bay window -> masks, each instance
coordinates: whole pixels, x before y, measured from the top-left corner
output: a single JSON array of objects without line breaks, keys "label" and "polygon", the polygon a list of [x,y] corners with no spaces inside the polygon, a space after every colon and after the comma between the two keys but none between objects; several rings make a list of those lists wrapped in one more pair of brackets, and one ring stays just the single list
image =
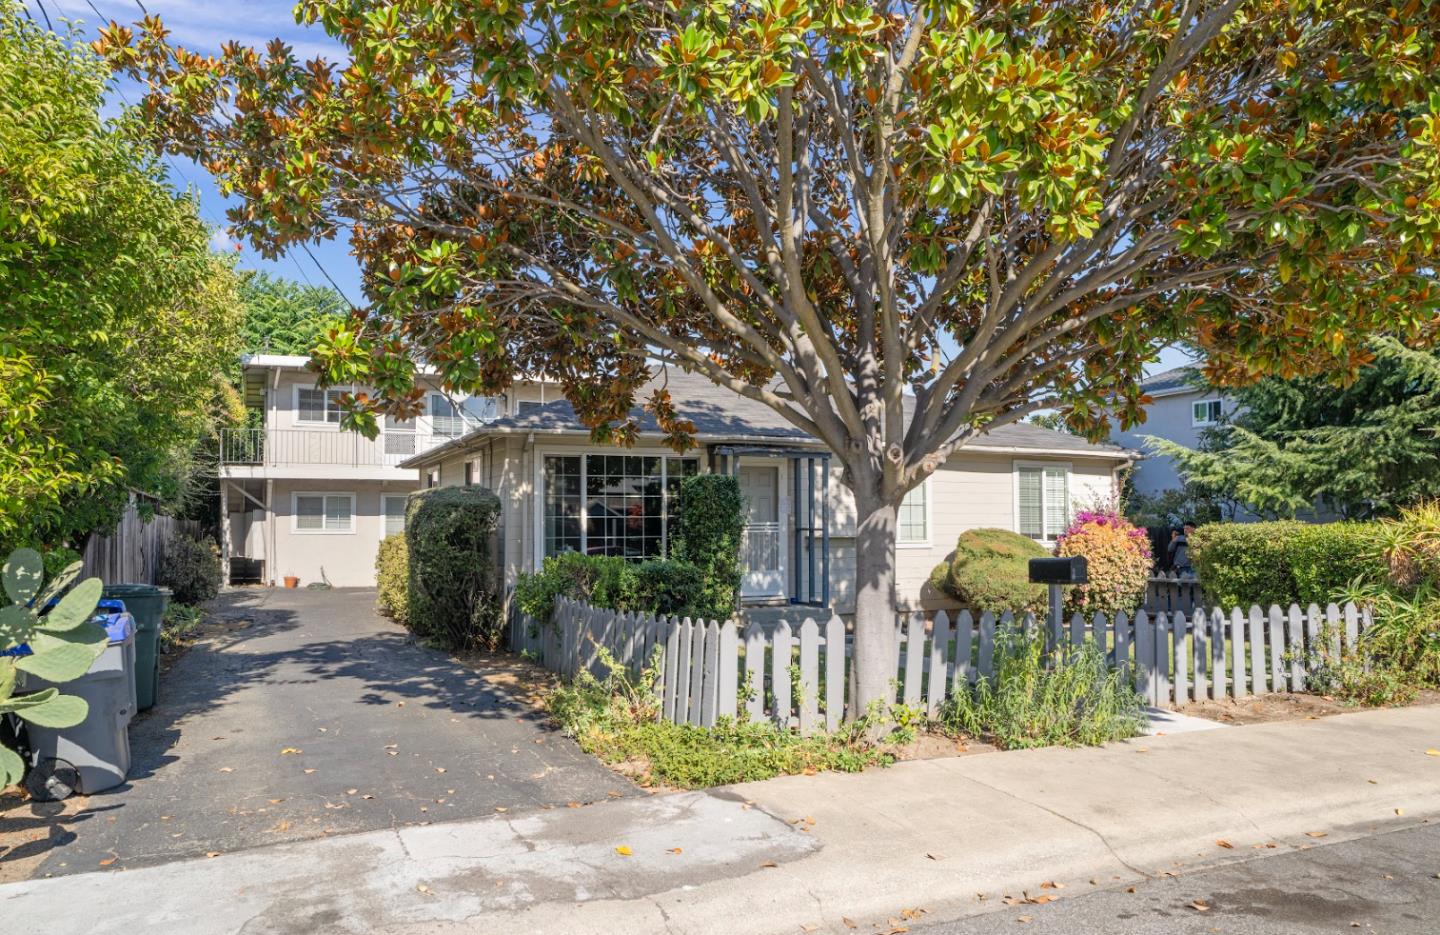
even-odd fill
[{"label": "bay window", "polygon": [[667,551],[669,526],[673,519],[681,478],[698,472],[698,459],[639,455],[588,454],[584,455],[546,455],[543,461],[542,534],[543,554],[549,556],[568,551],[621,556],[636,560],[663,556]]}]

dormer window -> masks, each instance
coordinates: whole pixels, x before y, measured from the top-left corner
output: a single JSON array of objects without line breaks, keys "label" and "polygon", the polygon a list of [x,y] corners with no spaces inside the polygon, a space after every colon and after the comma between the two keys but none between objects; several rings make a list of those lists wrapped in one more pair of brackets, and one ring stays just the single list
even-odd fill
[{"label": "dormer window", "polygon": [[1194,402],[1192,408],[1192,425],[1196,427],[1215,425],[1219,423],[1222,417],[1222,401],[1217,399]]}]

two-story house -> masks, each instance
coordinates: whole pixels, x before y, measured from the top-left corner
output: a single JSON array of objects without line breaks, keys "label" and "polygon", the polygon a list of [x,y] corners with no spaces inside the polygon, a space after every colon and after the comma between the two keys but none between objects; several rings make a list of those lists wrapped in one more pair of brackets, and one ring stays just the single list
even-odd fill
[{"label": "two-story house", "polygon": [[1145,436],[1164,438],[1189,448],[1196,448],[1205,430],[1220,423],[1233,409],[1233,404],[1217,389],[1207,386],[1193,367],[1180,367],[1154,375],[1142,382],[1142,390],[1154,400],[1146,409],[1147,421],[1128,430],[1112,429],[1111,441],[1125,448],[1146,451],[1146,455],[1133,468],[1134,489],[1139,493],[1150,495],[1184,486],[1182,480],[1171,457],[1151,453],[1145,447]]},{"label": "two-story house", "polygon": [[[498,417],[518,415],[557,397],[558,388],[534,381],[519,382],[505,397],[455,400],[433,378],[421,377],[426,393],[423,413],[413,420],[384,419],[377,439],[340,429],[339,396],[349,388],[319,389],[305,357],[257,354],[242,359],[244,401],[251,414],[249,426],[222,431],[218,470],[223,565],[227,583],[277,583],[294,576],[302,586],[319,581],[340,587],[373,586],[376,551],[382,537],[404,530],[406,496],[422,484],[439,484],[439,479],[400,464]],[[464,465],[479,478],[480,464]]]}]

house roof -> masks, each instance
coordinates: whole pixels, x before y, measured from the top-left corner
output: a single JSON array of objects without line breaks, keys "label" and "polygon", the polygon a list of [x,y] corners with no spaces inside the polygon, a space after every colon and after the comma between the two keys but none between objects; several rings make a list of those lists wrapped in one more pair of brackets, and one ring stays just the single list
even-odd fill
[{"label": "house roof", "polygon": [[1171,395],[1188,392],[1199,392],[1200,388],[1196,386],[1196,380],[1200,378],[1197,369],[1191,366],[1182,366],[1155,374],[1142,381],[1141,387],[1144,392],[1152,397]]},{"label": "house roof", "polygon": [[[698,440],[705,443],[785,441],[802,445],[820,445],[817,439],[790,423],[766,404],[721,389],[707,378],[671,367],[664,380],[679,415],[694,423]],[[966,450],[1069,455],[1131,459],[1138,454],[1113,443],[1092,443],[1085,439],[1024,422],[998,427],[966,446]],[[405,461],[401,467],[414,468],[425,467],[443,458],[448,452],[467,447],[470,440],[496,434],[589,434],[589,429],[577,417],[571,403],[562,399],[517,415],[501,418]],[[653,415],[637,405],[630,413],[642,434],[658,435],[662,433]],[[907,409],[914,399],[906,396]],[[658,375],[650,385],[662,381]]]}]

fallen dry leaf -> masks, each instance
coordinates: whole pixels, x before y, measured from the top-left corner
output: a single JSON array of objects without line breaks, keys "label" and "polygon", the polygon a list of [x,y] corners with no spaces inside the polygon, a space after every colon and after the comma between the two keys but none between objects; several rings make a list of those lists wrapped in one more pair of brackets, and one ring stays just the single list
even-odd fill
[{"label": "fallen dry leaf", "polygon": [[683,852],[683,848],[678,847],[668,849],[668,853],[675,855],[679,855]]},{"label": "fallen dry leaf", "polygon": [[446,772],[446,768],[442,767],[435,767],[435,771],[442,774]]},{"label": "fallen dry leaf", "polygon": [[508,812],[508,808],[504,807],[496,806],[494,810],[498,813],[503,813]]},{"label": "fallen dry leaf", "polygon": [[1137,888],[1134,886],[1126,888],[1125,892],[1130,894],[1134,894],[1137,892]]},{"label": "fallen dry leaf", "polygon": [[932,861],[940,861],[945,859],[945,855],[935,852],[927,852],[925,856]]},{"label": "fallen dry leaf", "polygon": [[625,857],[632,856],[632,851],[627,845],[620,845],[615,848],[615,852],[619,855]]},{"label": "fallen dry leaf", "polygon": [[207,852],[205,856],[208,858],[214,858],[220,856],[221,852],[215,851]]},{"label": "fallen dry leaf", "polygon": [[1196,899],[1187,904],[1187,906],[1200,912],[1209,911],[1211,907],[1202,900]]},{"label": "fallen dry leaf", "polygon": [[1430,748],[1425,751],[1425,755],[1435,757],[1440,757],[1440,749]]},{"label": "fallen dry leaf", "polygon": [[223,767],[218,769],[218,772],[225,773],[229,773],[234,771],[232,767]]},{"label": "fallen dry leaf", "polygon": [[810,923],[800,925],[802,932],[809,933],[818,931],[820,927],[818,924]]},{"label": "fallen dry leaf", "polygon": [[1017,917],[1016,922],[1022,924],[1027,924],[1033,921],[1033,917],[1028,915],[1024,915]]},{"label": "fallen dry leaf", "polygon": [[1218,839],[1215,843],[1219,847],[1226,849],[1233,849],[1234,845],[1227,841],[1222,839]]},{"label": "fallen dry leaf", "polygon": [[286,747],[281,750],[280,755],[298,755],[303,752],[301,749],[292,747]]},{"label": "fallen dry leaf", "polygon": [[849,929],[855,929],[859,927],[853,920],[847,917],[842,917],[841,921],[844,926]]},{"label": "fallen dry leaf", "polygon": [[99,861],[99,866],[108,866],[113,864],[116,862],[117,858],[113,856],[106,858]]},{"label": "fallen dry leaf", "polygon": [[312,774],[316,772],[316,768],[306,768],[302,771],[306,774]]},{"label": "fallen dry leaf", "polygon": [[778,864],[774,860],[769,860],[760,864],[760,867],[766,869],[771,869],[778,868]]},{"label": "fallen dry leaf", "polygon": [[1327,832],[1312,831],[1310,832],[1305,832],[1306,836],[1313,838],[1322,838],[1327,836]]},{"label": "fallen dry leaf", "polygon": [[358,790],[354,788],[345,790],[347,795],[353,795],[357,794]]},{"label": "fallen dry leaf", "polygon": [[1395,808],[1394,813],[1398,816],[1403,816],[1404,812],[1403,808]]},{"label": "fallen dry leaf", "polygon": [[909,920],[914,920],[927,913],[928,910],[921,908],[902,908],[900,915],[902,919]]},{"label": "fallen dry leaf", "polygon": [[1064,889],[1065,884],[1053,881],[1041,882],[1041,889]]},{"label": "fallen dry leaf", "polygon": [[416,888],[420,893],[427,895],[433,895],[431,888],[424,884],[418,884]]}]

